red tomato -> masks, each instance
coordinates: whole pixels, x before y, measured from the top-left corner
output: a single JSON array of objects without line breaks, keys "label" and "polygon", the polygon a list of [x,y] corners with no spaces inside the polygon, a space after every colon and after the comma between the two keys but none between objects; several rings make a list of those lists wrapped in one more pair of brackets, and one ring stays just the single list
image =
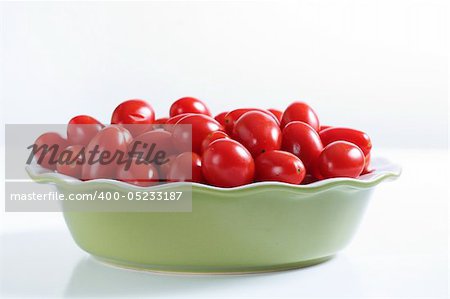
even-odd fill
[{"label": "red tomato", "polygon": [[370,164],[371,162],[371,154],[369,151],[369,153],[365,155],[365,159],[364,168],[362,174],[366,174],[372,172],[373,170]]},{"label": "red tomato", "polygon": [[281,120],[283,112],[277,109],[272,109],[272,108],[270,109],[266,109],[270,112],[276,117],[279,122],[280,124],[281,122]]},{"label": "red tomato", "polygon": [[313,109],[307,104],[303,102],[294,102],[286,108],[283,114],[281,122],[281,128],[283,128],[289,123],[293,121],[300,121],[306,123],[311,126],[314,130],[319,131],[320,127],[319,120],[317,115]]},{"label": "red tomato", "polygon": [[72,118],[69,122],[67,129],[67,135],[69,143],[73,145],[87,145],[92,138],[104,127],[99,121],[94,118],[90,116],[84,115],[79,115]]},{"label": "red tomato", "polygon": [[160,165],[159,164],[158,170],[159,168],[160,179],[163,180],[167,180],[167,176],[170,169],[171,165],[177,156],[178,155],[171,155],[166,158],[166,162]]},{"label": "red tomato", "polygon": [[303,185],[309,184],[317,181],[317,180],[313,175],[307,174],[301,183]]},{"label": "red tomato", "polygon": [[85,157],[84,146],[80,145],[72,145],[65,148],[60,154],[58,162],[56,166],[56,170],[60,173],[76,178],[81,178],[82,166],[85,162]]},{"label": "red tomato", "polygon": [[116,177],[117,179],[137,186],[146,187],[154,185],[159,182],[159,177],[157,169],[154,165],[136,157],[129,158],[131,163],[129,165],[125,164],[122,164],[118,166]]},{"label": "red tomato", "polygon": [[332,126],[322,125],[320,125],[320,131],[327,130],[325,129],[332,128]]},{"label": "red tomato", "polygon": [[275,115],[274,115],[270,112],[267,110],[255,108],[240,108],[242,109],[238,109],[228,112],[225,117],[225,127],[226,131],[228,134],[232,134],[234,126],[237,120],[244,114],[250,111],[258,111],[266,114],[270,116],[275,120],[277,124],[279,124],[278,120]]},{"label": "red tomato", "polygon": [[187,152],[191,151],[197,153],[201,153],[201,147],[202,141],[212,132],[217,131],[223,129],[217,121],[210,117],[202,114],[193,114],[185,117],[178,121],[173,130],[173,142],[175,147],[181,152]]},{"label": "red tomato", "polygon": [[67,140],[62,137],[57,133],[53,132],[48,132],[50,133],[45,133],[39,136],[34,143],[36,147],[36,151],[33,150],[34,157],[38,164],[45,168],[53,170],[57,169],[56,168],[58,159],[60,154],[69,144]]},{"label": "red tomato", "polygon": [[[131,135],[125,128],[115,125],[111,125],[101,130],[89,143],[85,150],[87,159],[87,161],[82,168],[82,179],[85,180],[100,178],[115,178],[117,169],[120,161],[125,161],[128,157],[128,147],[131,140]],[[101,159],[104,163],[99,163]]]},{"label": "red tomato", "polygon": [[111,122],[113,124],[119,124],[124,125],[125,128],[129,130],[132,136],[137,136],[143,133],[152,129],[152,125],[155,118],[155,114],[153,109],[151,105],[145,101],[140,99],[131,99],[123,102],[116,107],[112,115]]},{"label": "red tomato", "polygon": [[210,110],[208,108],[205,103],[193,97],[183,97],[173,103],[170,108],[170,116],[173,117],[180,114],[190,113],[199,114],[203,114],[209,116],[211,116]]},{"label": "red tomato", "polygon": [[306,170],[301,160],[293,154],[283,151],[273,150],[275,151],[268,151],[259,155],[255,160],[256,181],[278,181],[293,184],[300,184],[306,175]]},{"label": "red tomato", "polygon": [[166,124],[166,122],[170,119],[167,117],[162,117],[164,118],[155,119],[154,123],[152,124]]},{"label": "red tomato", "polygon": [[204,153],[202,159],[202,173],[207,182],[212,185],[222,187],[234,187],[251,183],[254,179],[255,167],[253,158],[247,149],[235,140],[222,138],[213,142]]},{"label": "red tomato", "polygon": [[220,113],[213,118],[218,122],[224,127],[225,127],[225,116],[226,116],[228,112],[222,112]]},{"label": "red tomato", "polygon": [[235,124],[233,130],[232,137],[246,147],[254,158],[260,154],[267,151],[280,149],[281,145],[281,131],[278,125],[270,115],[257,111],[249,111],[240,117]]},{"label": "red tomato", "polygon": [[349,128],[333,127],[320,131],[320,137],[323,144],[325,146],[335,141],[347,141],[356,144],[363,152],[366,156],[370,151],[372,147],[371,141],[368,135],[364,132]]},{"label": "red tomato", "polygon": [[203,177],[201,167],[201,159],[199,155],[195,153],[191,152],[184,152],[176,157],[174,161],[171,164],[167,176],[167,181],[185,181],[196,182],[200,183],[203,182]]},{"label": "red tomato", "polygon": [[162,118],[156,119],[153,124],[153,129],[164,129],[166,122],[170,119],[166,117],[164,117]]},{"label": "red tomato", "polygon": [[167,158],[171,154],[176,153],[172,141],[172,133],[162,130],[154,130],[142,134],[136,137],[128,147],[131,155],[141,155],[141,157],[149,162],[153,162],[152,160],[158,159],[159,160]]},{"label": "red tomato", "polygon": [[171,117],[166,121],[166,125],[175,125],[179,120],[188,115],[192,115],[192,113],[186,113],[184,114],[180,114],[173,117]]},{"label": "red tomato", "polygon": [[165,130],[170,131],[168,132],[173,132],[173,130],[177,122],[185,117],[189,115],[195,115],[192,113],[186,113],[184,114],[180,114],[173,117],[169,118],[165,125]]},{"label": "red tomato", "polygon": [[365,161],[363,152],[361,150],[358,146],[352,143],[344,141],[336,141],[326,146],[321,153],[317,162],[320,173],[324,178],[347,177],[355,178],[359,176],[363,170]]},{"label": "red tomato", "polygon": [[324,178],[322,174],[320,173],[319,166],[316,160],[316,164],[315,162],[311,167],[310,172],[309,176],[310,175],[316,179],[317,180],[323,180]]},{"label": "red tomato", "polygon": [[312,127],[305,123],[299,121],[295,121],[288,124],[283,130],[283,136],[282,149],[291,153],[299,157],[305,166],[308,173],[312,173],[313,165],[316,161],[320,154],[323,148],[320,138],[318,134]]},{"label": "red tomato", "polygon": [[229,138],[229,137],[225,132],[221,131],[215,131],[208,134],[208,135],[202,142],[201,149],[202,154],[214,140],[225,138]]}]

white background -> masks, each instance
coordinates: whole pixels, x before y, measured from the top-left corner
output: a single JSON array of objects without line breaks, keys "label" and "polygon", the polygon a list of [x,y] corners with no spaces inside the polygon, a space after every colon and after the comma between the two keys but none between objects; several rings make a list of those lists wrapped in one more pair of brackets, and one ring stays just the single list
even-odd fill
[{"label": "white background", "polygon": [[123,100],[137,97],[147,99],[155,108],[158,117],[167,116],[170,102],[182,96],[191,95],[207,101],[214,113],[245,106],[285,108],[292,100],[306,100],[315,108],[324,124],[346,125],[367,131],[373,139],[375,155],[385,155],[404,166],[404,174],[400,180],[380,187],[352,244],[332,261],[312,268],[275,274],[238,277],[207,277],[163,276],[122,271],[103,266],[88,258],[72,241],[59,214],[0,213],[1,234],[0,295],[7,297],[33,294],[39,297],[73,295],[102,296],[175,296],[206,297],[220,296],[313,297],[445,297],[448,291],[448,174],[445,168],[448,163],[448,37],[448,4],[444,1],[398,1],[394,1],[164,2],[0,3],[0,51],[1,143],[3,143],[3,123],[65,123],[76,114],[89,114],[107,123],[114,107]]},{"label": "white background", "polygon": [[123,100],[137,97],[147,99],[155,108],[159,117],[166,116],[171,102],[182,96],[191,95],[206,100],[215,113],[244,106],[285,108],[292,100],[307,100],[319,113],[324,124],[346,125],[366,130],[373,137],[375,146],[447,147],[447,61],[446,40],[448,12],[446,1],[294,1],[202,2],[66,3],[2,3],[1,73],[2,77],[2,123],[65,123],[75,114],[90,114],[108,123],[113,108]]}]

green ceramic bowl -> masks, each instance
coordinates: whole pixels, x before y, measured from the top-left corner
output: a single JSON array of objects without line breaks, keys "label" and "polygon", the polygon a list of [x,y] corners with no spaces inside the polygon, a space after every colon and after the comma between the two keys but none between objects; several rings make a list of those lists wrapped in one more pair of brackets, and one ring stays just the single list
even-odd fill
[{"label": "green ceramic bowl", "polygon": [[[66,223],[75,241],[80,247],[100,260],[125,267],[158,271],[201,273],[239,273],[272,271],[303,267],[322,262],[330,258],[347,245],[355,233],[374,188],[383,181],[394,179],[400,175],[401,168],[384,159],[373,159],[373,165],[376,170],[357,179],[338,178],[325,180],[306,185],[292,185],[274,182],[263,182],[227,189],[192,183],[192,212],[64,212]],[[37,171],[35,167],[28,167],[28,173],[37,182],[54,183],[60,192],[93,192],[97,190],[127,192],[138,187],[112,180],[68,181],[62,175]],[[156,191],[160,188],[169,188],[170,184],[148,187]]]}]

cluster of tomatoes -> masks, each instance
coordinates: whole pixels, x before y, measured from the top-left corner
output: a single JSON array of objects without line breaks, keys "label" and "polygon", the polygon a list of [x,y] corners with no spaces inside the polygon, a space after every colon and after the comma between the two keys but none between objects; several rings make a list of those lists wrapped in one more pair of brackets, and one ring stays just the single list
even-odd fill
[{"label": "cluster of tomatoes", "polygon": [[[275,109],[244,108],[221,113],[213,117],[205,103],[193,97],[184,97],[174,102],[170,108],[170,117],[155,119],[154,110],[147,101],[136,99],[126,101],[117,106],[112,115],[111,124],[106,126],[94,118],[86,115],[77,116],[71,119],[67,128],[67,140],[56,133],[45,133],[35,141],[36,145],[58,145],[60,156],[64,150],[76,152],[93,150],[96,146],[99,151],[118,151],[127,152],[132,147],[142,143],[153,144],[166,155],[165,163],[158,165],[151,163],[132,163],[128,169],[121,165],[113,164],[92,164],[75,160],[81,163],[50,163],[48,158],[41,159],[40,164],[61,173],[85,180],[100,178],[112,178],[143,186],[149,186],[161,181],[188,181],[204,183],[221,187],[235,187],[258,181],[275,181],[298,184],[334,177],[348,177],[355,178],[370,171],[370,153],[372,145],[369,136],[363,132],[348,128],[321,126],[317,114],[309,105],[303,102],[295,102],[288,106],[283,112]],[[134,161],[134,156],[128,158]]]}]

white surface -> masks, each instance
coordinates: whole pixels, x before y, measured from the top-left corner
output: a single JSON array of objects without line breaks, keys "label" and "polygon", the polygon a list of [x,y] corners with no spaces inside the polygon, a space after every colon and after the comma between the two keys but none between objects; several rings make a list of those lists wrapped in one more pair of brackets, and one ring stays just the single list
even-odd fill
[{"label": "white surface", "polygon": [[[114,107],[125,98],[139,97],[149,100],[155,108],[158,117],[166,116],[171,101],[188,94],[206,100],[214,112],[245,106],[284,108],[294,99],[306,99],[317,111],[324,124],[351,126],[367,131],[373,140],[375,155],[384,155],[404,166],[404,173],[398,181],[381,185],[375,194],[354,241],[332,261],[310,268],[270,274],[242,276],[170,276],[119,270],[97,263],[75,245],[59,213],[0,213],[0,297],[23,297],[29,295],[44,298],[52,296],[119,297],[256,297],[447,297],[448,275],[448,89],[447,23],[448,19],[448,1],[421,0],[341,1],[323,0],[319,1],[175,2],[92,3],[86,2],[0,3],[0,162],[3,162],[4,123],[65,123],[75,114],[90,114],[107,123]],[[430,150],[379,151],[383,147],[430,148]],[[0,171],[0,182],[4,181],[4,171]],[[0,196],[4,194],[2,182]]]},{"label": "white surface", "polygon": [[178,276],[129,271],[110,267],[99,263],[91,258],[74,244],[59,213],[16,213],[0,214],[1,234],[0,297],[5,297],[33,295],[42,298],[51,296],[118,297],[188,297],[192,298],[235,297],[263,297],[274,298],[297,297],[357,298],[380,297],[414,297],[447,298],[448,274],[448,171],[448,150],[381,150],[375,152],[403,165],[403,176],[397,181],[380,185],[374,195],[358,232],[352,243],[333,260],[314,267],[284,272],[256,275],[234,276]]},{"label": "white surface", "polygon": [[115,106],[125,99],[136,97],[147,99],[155,108],[159,117],[166,116],[171,102],[182,96],[191,95],[207,101],[214,113],[246,106],[284,108],[295,99],[305,99],[317,110],[324,124],[345,125],[366,130],[378,146],[447,147],[447,125],[448,57],[447,40],[448,0],[374,0],[370,1],[348,0],[302,1],[245,1],[151,2],[115,3],[93,2],[2,3],[0,15],[1,28],[0,71],[2,77],[0,91],[3,107],[1,121],[7,123],[65,123],[76,114],[90,114],[107,123]]}]

